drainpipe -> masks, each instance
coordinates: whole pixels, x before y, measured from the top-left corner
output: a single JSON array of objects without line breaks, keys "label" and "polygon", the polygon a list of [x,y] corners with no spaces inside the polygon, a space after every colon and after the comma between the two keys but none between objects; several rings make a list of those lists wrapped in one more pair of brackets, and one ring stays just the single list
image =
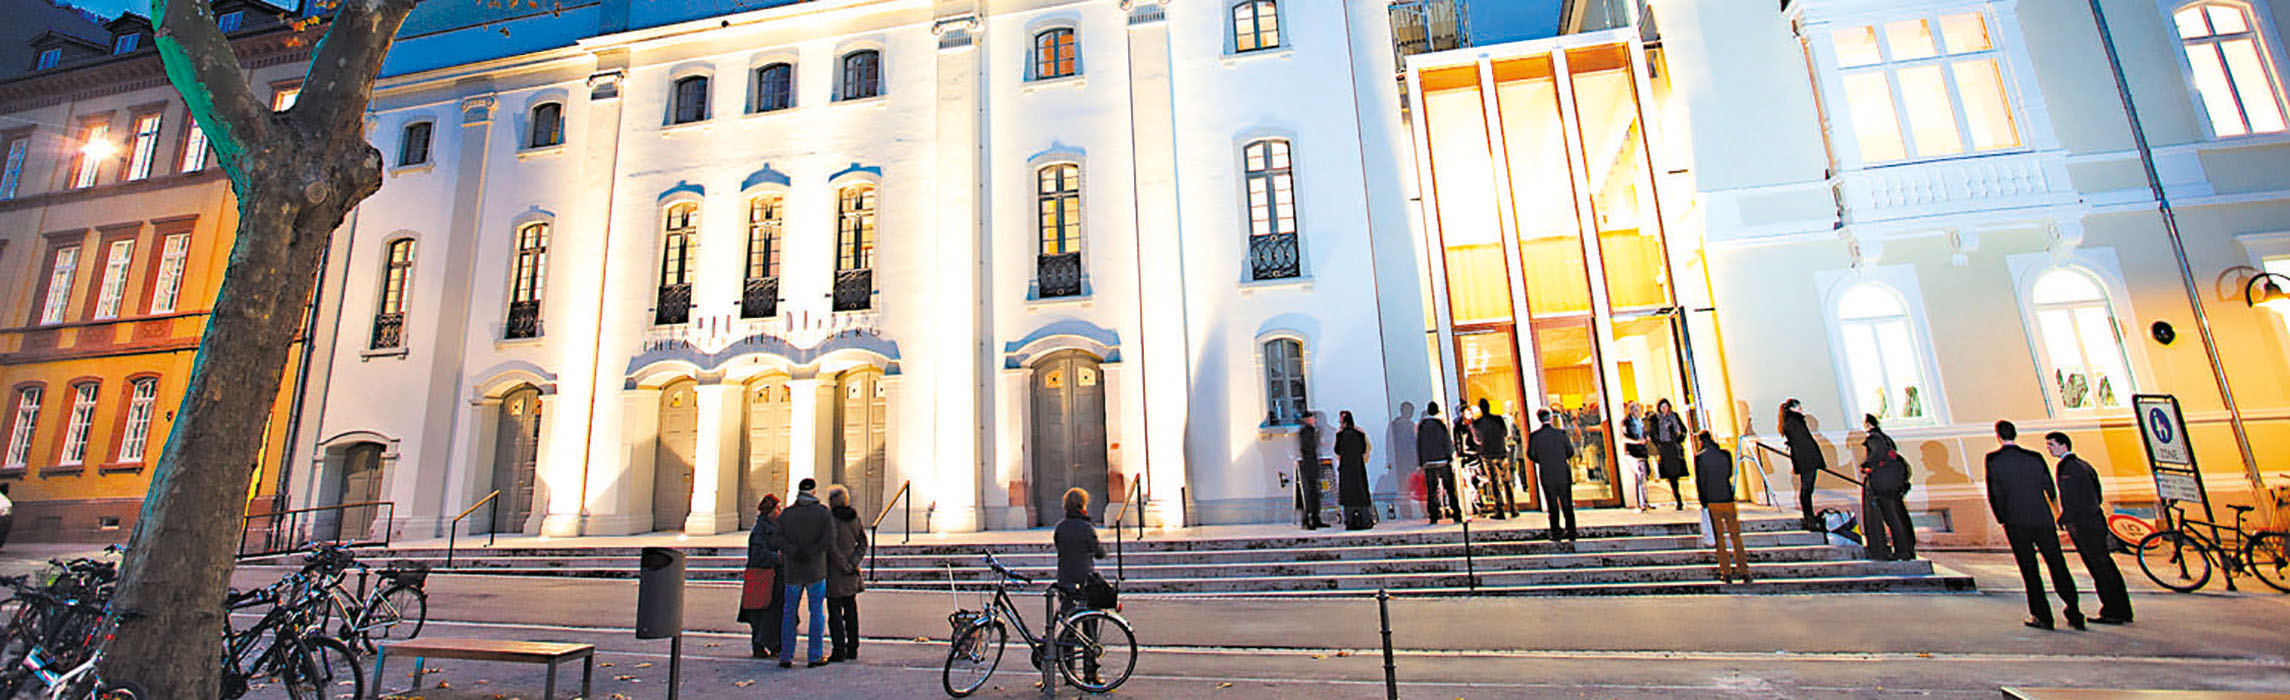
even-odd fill
[{"label": "drainpipe", "polygon": [[[2263,497],[2263,484],[2240,411],[2226,373],[2205,311],[2200,289],[2192,270],[2170,200],[2160,180],[2153,153],[2138,115],[2110,29],[2099,0],[2088,0],[2102,46],[2105,51],[2119,98],[2123,106],[2148,185],[2153,194],[2194,315],[2199,336],[2223,403],[2229,414],[2229,421],[2255,500]],[[2275,518],[2271,508],[2260,508],[2262,515],[2269,524]]]}]

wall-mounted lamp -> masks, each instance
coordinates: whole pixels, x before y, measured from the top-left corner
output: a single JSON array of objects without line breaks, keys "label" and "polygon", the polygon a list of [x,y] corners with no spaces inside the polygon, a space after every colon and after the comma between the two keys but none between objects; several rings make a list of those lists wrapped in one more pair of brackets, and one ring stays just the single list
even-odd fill
[{"label": "wall-mounted lamp", "polygon": [[2290,316],[2290,292],[2286,292],[2283,283],[2290,283],[2290,276],[2268,272],[2261,272],[2246,283],[2244,296],[2247,305],[2256,308],[2266,308],[2283,315]]}]

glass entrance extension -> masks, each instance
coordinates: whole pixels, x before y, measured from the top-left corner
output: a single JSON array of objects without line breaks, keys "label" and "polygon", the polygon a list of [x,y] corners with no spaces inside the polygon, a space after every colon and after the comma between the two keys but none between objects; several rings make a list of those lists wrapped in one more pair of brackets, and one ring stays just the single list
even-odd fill
[{"label": "glass entrance extension", "polygon": [[1442,64],[1440,55],[1420,56],[1411,67],[1425,207],[1437,332],[1445,336],[1443,364],[1451,403],[1488,398],[1498,409],[1532,422],[1535,409],[1549,409],[1576,445],[1573,494],[1579,506],[1621,506],[1632,461],[1624,455],[1620,423],[1627,404],[1667,400],[1698,430],[1696,384],[1657,192],[1644,117],[1648,79],[1634,35],[1625,31],[1563,36],[1491,57],[1460,55]]}]

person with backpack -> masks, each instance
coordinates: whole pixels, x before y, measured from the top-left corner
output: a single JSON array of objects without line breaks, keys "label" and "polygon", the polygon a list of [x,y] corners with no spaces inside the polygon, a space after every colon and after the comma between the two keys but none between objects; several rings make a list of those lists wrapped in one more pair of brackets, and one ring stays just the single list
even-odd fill
[{"label": "person with backpack", "polygon": [[1882,429],[1876,416],[1864,414],[1866,434],[1863,443],[1866,456],[1860,468],[1863,479],[1863,520],[1867,529],[1865,551],[1871,560],[1910,560],[1915,558],[1916,535],[1905,503],[1905,497],[1909,487],[1909,464],[1897,451],[1897,445]]},{"label": "person with backpack", "polygon": [[785,574],[784,607],[781,630],[780,668],[793,667],[800,608],[807,605],[809,610],[808,667],[820,667],[828,663],[824,648],[826,624],[824,606],[828,551],[833,535],[833,516],[814,493],[816,481],[805,477],[799,482],[797,495],[793,503],[785,508],[779,519],[779,546]]}]

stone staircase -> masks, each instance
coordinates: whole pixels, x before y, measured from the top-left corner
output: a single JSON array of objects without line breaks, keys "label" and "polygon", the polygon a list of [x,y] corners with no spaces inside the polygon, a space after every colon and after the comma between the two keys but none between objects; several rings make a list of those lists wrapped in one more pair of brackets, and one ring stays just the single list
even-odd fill
[{"label": "stone staircase", "polygon": [[[1580,543],[1570,546],[1532,539],[1541,531],[1515,528],[1474,528],[1468,553],[1458,531],[1368,532],[1178,539],[1155,535],[1121,544],[1122,556],[1099,562],[1102,574],[1122,577],[1125,595],[1260,597],[1373,595],[1380,587],[1398,595],[1627,595],[1719,593],[1781,594],[1876,592],[1948,593],[1973,591],[1972,578],[1923,561],[1879,562],[1863,560],[1860,547],[1829,544],[1825,536],[1796,529],[1792,517],[1750,517],[1743,522],[1754,582],[1746,585],[1715,582],[1710,551],[1700,546],[1695,522],[1584,526]],[[1018,573],[1045,580],[1055,574],[1049,532],[1006,533],[1023,542],[880,545],[871,561],[871,590],[977,590],[994,582],[981,556],[988,551]],[[638,547],[514,547],[459,552],[453,569],[445,569],[442,549],[409,548],[373,553],[362,558],[375,565],[394,559],[428,563],[437,575],[484,575],[634,578]],[[745,558],[739,546],[686,546],[688,579],[698,581],[737,581]],[[1115,548],[1110,531],[1103,531],[1109,553]]]}]

